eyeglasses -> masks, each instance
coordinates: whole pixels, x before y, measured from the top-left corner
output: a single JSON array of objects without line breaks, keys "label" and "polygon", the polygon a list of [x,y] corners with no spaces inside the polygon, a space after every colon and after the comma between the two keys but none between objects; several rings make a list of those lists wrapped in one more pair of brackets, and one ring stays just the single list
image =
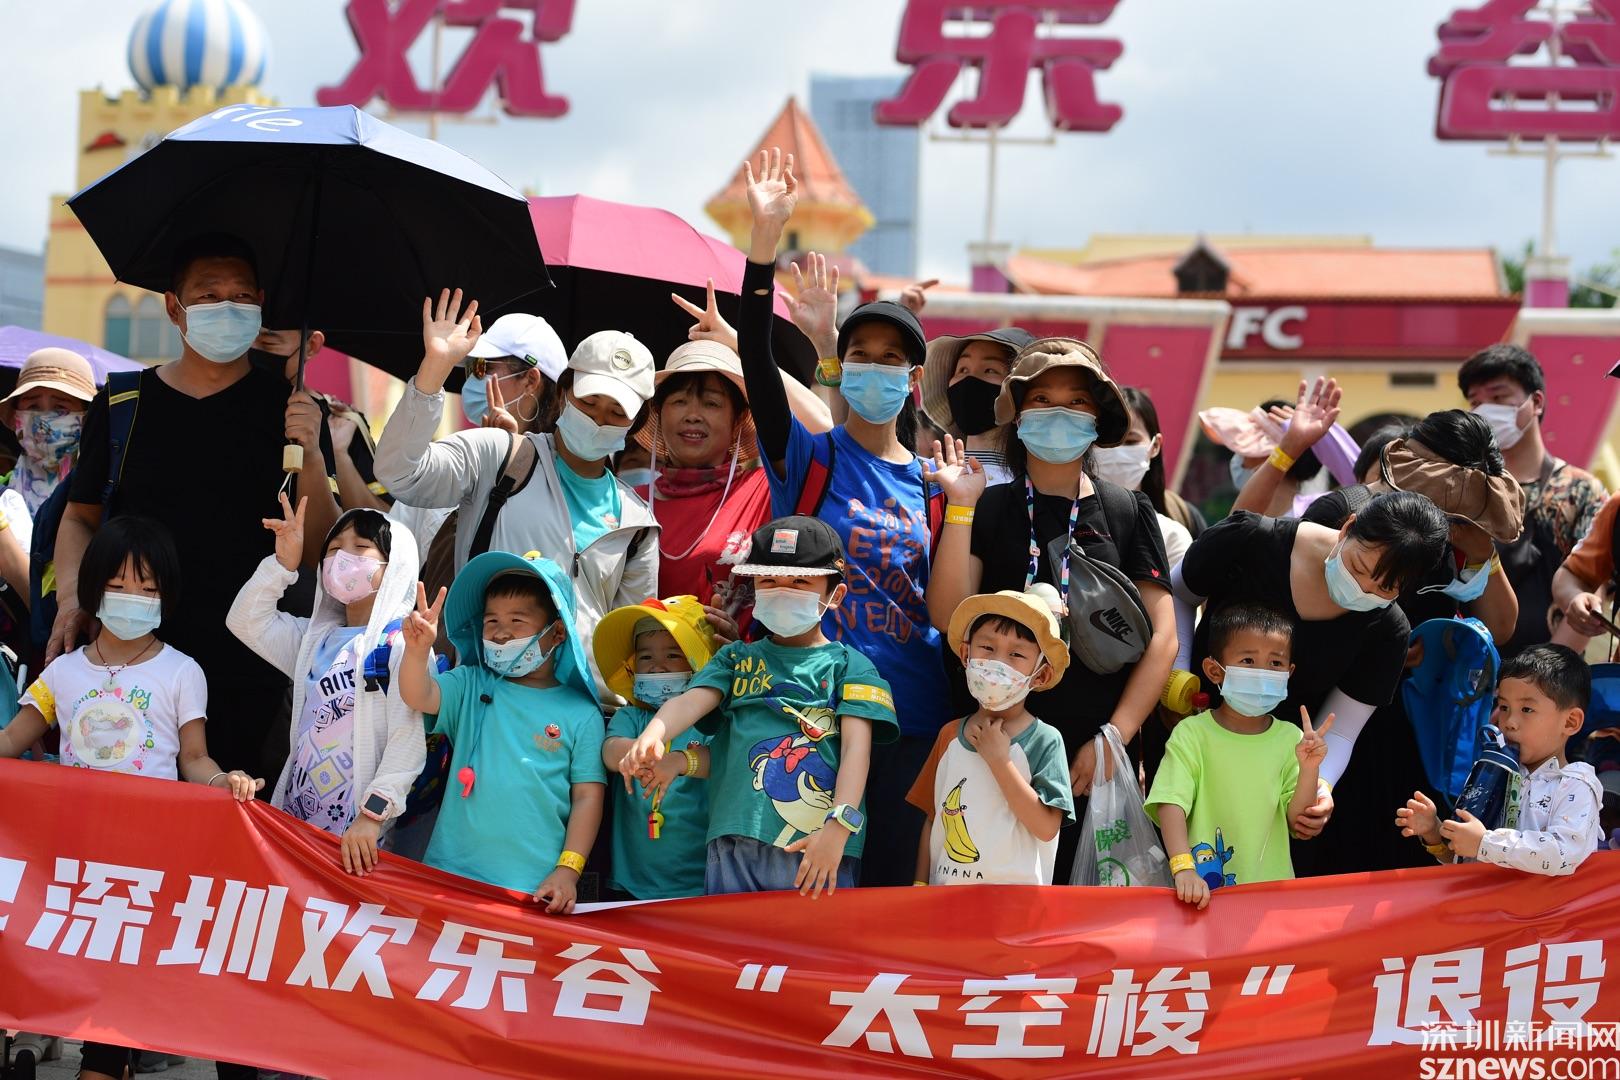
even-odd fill
[{"label": "eyeglasses", "polygon": [[496,378],[504,378],[525,373],[532,367],[512,357],[502,357],[498,358],[468,358],[465,363],[467,373],[472,377],[483,380],[492,374],[491,364],[505,365],[512,364],[518,365],[510,371],[495,371]]}]

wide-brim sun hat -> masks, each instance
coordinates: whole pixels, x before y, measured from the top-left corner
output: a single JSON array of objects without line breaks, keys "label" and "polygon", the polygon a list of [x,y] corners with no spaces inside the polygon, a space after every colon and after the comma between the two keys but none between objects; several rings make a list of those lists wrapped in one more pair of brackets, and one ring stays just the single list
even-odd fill
[{"label": "wide-brim sun hat", "polygon": [[509,552],[492,550],[469,561],[452,582],[443,611],[447,636],[456,649],[462,663],[482,662],[482,627],[486,592],[494,579],[505,574],[518,574],[538,577],[544,582],[567,633],[554,666],[554,678],[560,683],[571,686],[595,700],[597,693],[583,644],[575,628],[575,602],[572,584],[565,571],[556,563],[533,551],[522,556]]},{"label": "wide-brim sun hat", "polygon": [[1009,590],[1004,590],[993,593],[972,595],[963,600],[953,612],[948,625],[947,639],[956,656],[960,656],[967,637],[974,623],[983,615],[1000,615],[1026,627],[1033,632],[1042,654],[1054,671],[1055,679],[1061,679],[1068,668],[1071,654],[1068,646],[1063,642],[1056,616],[1047,602],[1037,595]]},{"label": "wide-brim sun hat", "polygon": [[1460,518],[1481,530],[1493,540],[1503,543],[1514,542],[1522,532],[1525,500],[1522,488],[1513,476],[1506,474],[1493,476],[1480,469],[1452,463],[1422,444],[1402,437],[1387,444],[1381,454],[1382,476],[1396,490],[1414,492],[1426,496],[1450,518]]},{"label": "wide-brim sun hat", "polygon": [[637,626],[649,618],[670,632],[695,673],[703,669],[716,650],[714,632],[698,599],[690,594],[660,600],[653,598],[609,611],[598,623],[593,636],[593,648],[597,666],[610,690],[627,700],[633,700],[633,662]]},{"label": "wide-brim sun hat", "polygon": [[1017,354],[995,404],[995,418],[999,426],[1013,422],[1029,383],[1049,370],[1064,367],[1078,368],[1088,374],[1097,408],[1097,437],[1094,446],[1105,447],[1120,445],[1128,432],[1130,411],[1120,388],[1106,371],[1098,354],[1088,344],[1072,338],[1049,337],[1034,340]]},{"label": "wide-brim sun hat", "polygon": [[29,354],[19,372],[15,389],[3,401],[7,403],[34,389],[53,389],[88,404],[97,393],[94,373],[88,360],[73,351],[58,347],[45,347]]},{"label": "wide-brim sun hat", "polygon": [[963,336],[943,336],[928,342],[921,385],[922,408],[929,421],[936,427],[958,438],[964,437],[951,412],[947,393],[958,359],[969,344],[976,341],[992,342],[1009,350],[1009,369],[1012,357],[1034,340],[1033,335],[1021,328],[1009,327]]},{"label": "wide-brim sun hat", "polygon": [[[732,349],[718,342],[700,340],[686,342],[672,352],[663,368],[654,375],[654,400],[657,396],[657,388],[673,375],[712,372],[725,378],[737,387],[743,398],[745,406],[736,443],[740,462],[758,458],[757,434],[750,408],[746,408],[747,395],[740,357]],[[635,441],[656,458],[662,449],[667,449],[667,440],[660,438],[658,411],[654,409],[647,422],[634,434]]]}]

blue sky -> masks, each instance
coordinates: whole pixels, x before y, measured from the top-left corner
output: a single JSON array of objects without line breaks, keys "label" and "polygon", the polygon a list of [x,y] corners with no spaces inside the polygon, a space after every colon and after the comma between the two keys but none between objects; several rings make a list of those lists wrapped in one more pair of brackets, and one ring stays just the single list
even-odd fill
[{"label": "blue sky", "polygon": [[[997,238],[1037,246],[1077,245],[1093,232],[1368,233],[1387,246],[1519,246],[1539,229],[1541,164],[1489,156],[1482,144],[1440,143],[1432,134],[1437,85],[1423,70],[1439,23],[1456,4],[1419,0],[1371,0],[1334,4],[1278,0],[1124,0],[1106,30],[1124,40],[1125,55],[1098,83],[1102,96],[1125,107],[1125,119],[1108,135],[1064,135],[1052,146],[1006,148],[1002,154]],[[573,33],[542,53],[549,86],[573,101],[565,119],[442,125],[441,138],[521,187],[662,205],[715,232],[701,209],[790,94],[807,95],[810,73],[901,74],[892,54],[903,0],[825,0],[799,5],[738,0],[579,0]],[[37,251],[43,244],[49,198],[72,186],[77,90],[100,85],[112,92],[133,84],[123,60],[128,30],[149,0],[54,0],[8,6],[0,21],[0,91],[8,102],[6,199],[0,201],[0,244]],[[311,104],[316,87],[338,83],[356,55],[340,0],[249,0],[266,24],[273,47],[264,88],[287,104]],[[933,143],[924,150],[921,259],[924,273],[964,280],[966,242],[978,238],[983,212],[985,154],[981,148]],[[1559,188],[1559,246],[1583,267],[1620,248],[1620,160],[1566,163]],[[1040,134],[1043,118],[1034,84],[1018,132]]]}]

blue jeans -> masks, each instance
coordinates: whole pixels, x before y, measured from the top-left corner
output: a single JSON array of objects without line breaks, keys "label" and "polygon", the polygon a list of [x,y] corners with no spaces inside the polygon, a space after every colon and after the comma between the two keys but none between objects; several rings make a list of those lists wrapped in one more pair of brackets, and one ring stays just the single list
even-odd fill
[{"label": "blue jeans", "polygon": [[[792,853],[749,837],[732,835],[716,838],[708,843],[704,890],[708,895],[795,890],[794,880],[803,857],[803,853]],[[841,860],[836,877],[837,888],[854,888],[857,883],[859,859],[846,855]]]}]

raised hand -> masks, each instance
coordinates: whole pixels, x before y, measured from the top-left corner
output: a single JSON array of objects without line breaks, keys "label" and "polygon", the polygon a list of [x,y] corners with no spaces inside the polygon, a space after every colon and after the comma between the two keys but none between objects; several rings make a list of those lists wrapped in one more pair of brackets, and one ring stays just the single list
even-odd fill
[{"label": "raised hand", "polygon": [[1318,377],[1313,386],[1302,380],[1299,385],[1298,400],[1290,415],[1286,419],[1287,427],[1281,443],[1285,453],[1296,458],[1312,447],[1327,434],[1340,415],[1341,390],[1333,378]]},{"label": "raised hand", "polygon": [[671,298],[674,303],[697,321],[688,331],[688,341],[706,340],[718,342],[735,352],[737,348],[737,333],[719,313],[716,301],[713,278],[709,278],[707,282],[706,307],[700,308],[678,294],[672,293]]},{"label": "raised hand", "polygon": [[927,303],[926,290],[939,284],[939,279],[929,279],[914,283],[902,291],[899,302],[915,314],[921,314]]},{"label": "raised hand", "polygon": [[283,519],[263,518],[261,523],[275,535],[275,554],[279,563],[287,570],[297,572],[302,559],[305,514],[308,498],[301,496],[295,513],[286,493],[282,492],[279,497],[283,512]]},{"label": "raised hand", "polygon": [[1396,809],[1395,826],[1401,830],[1402,837],[1416,837],[1426,844],[1432,845],[1440,842],[1442,838],[1437,809],[1433,801],[1423,791],[1415,791],[1404,807]]},{"label": "raised hand", "polygon": [[439,376],[436,381],[441,383],[450,370],[464,361],[482,333],[482,324],[477,315],[478,301],[471,301],[463,311],[463,291],[459,290],[443,289],[436,304],[431,297],[424,298],[423,315],[424,368]]},{"label": "raised hand", "polygon": [[1301,705],[1300,710],[1303,734],[1295,749],[1301,768],[1319,766],[1326,756],[1327,750],[1324,736],[1332,727],[1336,715],[1330,713],[1319,729],[1313,727],[1307,708]]},{"label": "raised hand", "polygon": [[440,613],[447,595],[447,588],[441,587],[433,604],[428,604],[424,584],[417,582],[417,606],[404,621],[401,627],[407,649],[426,650],[432,647],[437,638]]},{"label": "raised hand", "polygon": [[779,148],[761,151],[758,160],[758,175],[752,163],[744,161],[744,175],[748,199],[753,219],[748,255],[749,261],[759,264],[773,264],[781,235],[796,206],[798,194],[797,181],[793,174],[793,158],[790,153],[785,160]]},{"label": "raised hand", "polygon": [[829,265],[826,255],[810,252],[806,257],[809,273],[807,278],[796,261],[792,266],[798,295],[786,300],[794,324],[817,346],[819,356],[826,357],[836,355],[837,334],[836,317],[838,299],[839,271],[837,265]]},{"label": "raised hand", "polygon": [[962,440],[948,437],[943,443],[935,442],[933,457],[923,463],[923,475],[926,482],[938,485],[945,493],[949,506],[974,507],[987,486],[987,479],[983,466],[967,454]]},{"label": "raised hand", "polygon": [[488,428],[496,428],[507,431],[514,435],[521,434],[521,429],[515,417],[507,408],[501,388],[501,380],[497,377],[491,377],[486,380],[487,396],[487,411],[481,422],[481,426]]}]

